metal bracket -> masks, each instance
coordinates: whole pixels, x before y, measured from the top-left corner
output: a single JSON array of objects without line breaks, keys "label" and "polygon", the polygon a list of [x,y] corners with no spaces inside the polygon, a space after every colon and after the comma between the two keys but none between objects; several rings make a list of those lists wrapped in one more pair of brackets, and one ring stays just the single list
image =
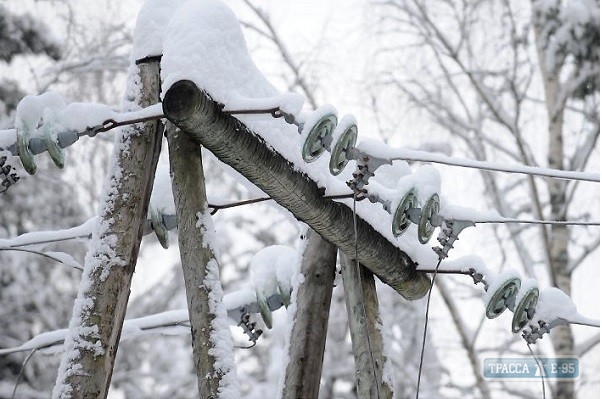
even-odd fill
[{"label": "metal bracket", "polygon": [[10,164],[6,163],[8,157],[5,155],[0,155],[0,194],[6,192],[10,186],[14,184],[20,180],[20,178],[17,173]]},{"label": "metal bracket", "polygon": [[355,160],[359,166],[364,166],[363,170],[365,171],[367,176],[366,183],[367,185],[367,179],[372,176],[374,176],[375,171],[381,166],[387,164],[392,166],[392,160],[389,159],[376,157],[369,154],[354,147],[348,149],[345,153],[348,160]]},{"label": "metal bracket", "polygon": [[441,215],[437,215],[431,218],[431,224],[434,226],[440,226],[441,230],[437,239],[441,246],[442,247],[433,247],[434,252],[438,255],[440,260],[444,259],[448,256],[448,252],[453,248],[453,245],[458,238],[459,235],[465,228],[475,226],[475,222],[466,220],[444,219]]},{"label": "metal bracket", "polygon": [[375,175],[375,171],[381,166],[387,164],[392,164],[392,161],[387,159],[374,157],[352,146],[345,151],[345,155],[348,160],[355,160],[357,164],[356,168],[352,175],[353,179],[346,182],[355,194],[357,200],[359,201],[365,198],[369,198],[372,203],[380,202],[387,211],[391,213],[390,206],[390,201],[381,199],[376,196],[367,196],[368,191],[364,187],[369,184],[369,179]]},{"label": "metal bracket", "polygon": [[543,320],[538,320],[537,326],[531,325],[529,326],[530,330],[528,329],[523,330],[521,335],[524,340],[530,344],[535,344],[537,340],[542,338],[546,333],[550,333],[551,329],[558,326],[570,324],[566,320],[562,319],[557,319],[550,322],[547,322]]},{"label": "metal bracket", "polygon": [[264,331],[260,329],[256,329],[256,322],[250,321],[250,313],[244,313],[241,317],[239,322],[237,325],[241,327],[244,333],[248,336],[250,341],[255,345],[257,341]]},{"label": "metal bracket", "polygon": [[488,282],[484,279],[484,275],[482,273],[478,272],[474,268],[470,268],[469,271],[469,276],[472,277],[474,285],[475,284],[482,283],[484,286],[485,291],[487,291],[489,287],[489,286]]},{"label": "metal bracket", "polygon": [[265,324],[270,330],[272,325],[271,320],[271,312],[281,308],[284,304],[280,294],[276,293],[261,301],[258,294],[256,301],[227,311],[228,317],[234,320],[239,320],[238,325],[242,327],[244,331],[249,337],[250,340],[255,343],[256,339],[262,334],[262,330],[255,330],[256,322],[250,322],[250,313],[260,313]]}]

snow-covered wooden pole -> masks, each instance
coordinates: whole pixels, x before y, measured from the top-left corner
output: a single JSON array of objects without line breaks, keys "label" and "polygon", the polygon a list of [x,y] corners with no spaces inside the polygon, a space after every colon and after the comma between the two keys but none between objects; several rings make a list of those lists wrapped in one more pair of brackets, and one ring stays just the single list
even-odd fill
[{"label": "snow-covered wooden pole", "polygon": [[289,340],[289,362],[286,369],[282,398],[317,398],[319,391],[330,308],[336,266],[337,248],[312,230],[308,229],[306,246],[302,258],[300,271],[304,278],[296,293],[296,310]]},{"label": "snow-covered wooden pole", "polygon": [[382,337],[380,330],[381,326],[378,310],[378,301],[374,279],[371,272],[361,264],[357,265],[355,260],[340,252],[340,259],[348,318],[356,370],[356,382],[358,398],[370,398],[389,399],[393,397],[392,388],[383,377],[383,372],[385,361]]},{"label": "snow-covered wooden pole", "polygon": [[188,79],[175,82],[166,92],[163,101],[164,112],[167,118],[212,152],[222,161],[234,168],[326,239],[348,254],[355,254],[355,243],[357,238],[359,260],[384,282],[408,299],[416,299],[425,295],[430,285],[427,275],[416,271],[414,261],[380,234],[369,224],[358,217],[358,235],[354,236],[353,213],[349,207],[326,198],[316,183],[295,169],[293,165],[282,156],[271,149],[264,141],[235,118],[222,112],[219,105]]},{"label": "snow-covered wooden pole", "polygon": [[[117,134],[112,161],[100,206],[98,233],[93,235],[86,258],[84,269],[65,343],[65,348],[52,398],[103,398],[107,396],[130,291],[131,280],[135,267],[161,145],[163,126],[159,121],[138,124],[124,128]],[[159,101],[160,87],[159,58],[148,58],[131,66],[125,100],[127,111],[152,105]]]},{"label": "snow-covered wooden pole", "polygon": [[178,222],[178,239],[184,278],[192,337],[193,358],[198,380],[199,398],[218,398],[225,389],[236,389],[232,384],[235,378],[233,350],[226,318],[225,308],[221,309],[223,296],[219,275],[217,250],[214,246],[214,232],[207,204],[205,182],[200,145],[171,124],[167,130],[172,186]]}]

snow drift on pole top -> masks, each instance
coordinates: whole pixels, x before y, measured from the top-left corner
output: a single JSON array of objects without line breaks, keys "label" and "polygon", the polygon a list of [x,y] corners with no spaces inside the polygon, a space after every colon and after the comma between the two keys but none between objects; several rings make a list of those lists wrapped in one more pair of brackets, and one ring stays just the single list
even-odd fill
[{"label": "snow drift on pole top", "polygon": [[237,18],[227,6],[217,0],[190,0],[178,8],[167,26],[163,43],[163,55],[161,63],[161,69],[163,84],[162,93],[166,93],[171,85],[180,80],[190,80],[211,95],[214,100],[225,105],[226,109],[261,109],[277,107],[290,114],[297,115],[303,103],[303,97],[292,93],[280,94],[263,75],[255,65],[250,56]]},{"label": "snow drift on pole top", "polygon": [[163,38],[165,31],[170,19],[177,8],[185,2],[185,0],[146,0],[138,15],[133,36],[133,47],[130,56],[132,62],[138,60],[148,57],[159,56],[163,53]]}]

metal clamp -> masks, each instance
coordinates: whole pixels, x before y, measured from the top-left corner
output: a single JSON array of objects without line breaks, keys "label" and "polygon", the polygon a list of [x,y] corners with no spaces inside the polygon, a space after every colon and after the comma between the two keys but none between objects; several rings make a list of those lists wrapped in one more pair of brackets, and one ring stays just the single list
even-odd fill
[{"label": "metal clamp", "polygon": [[255,345],[257,341],[263,332],[261,329],[256,329],[256,322],[252,322],[250,319],[250,315],[247,311],[247,313],[242,314],[239,322],[237,325],[241,327],[244,333],[248,336],[250,341]]},{"label": "metal clamp", "polygon": [[476,226],[473,221],[466,220],[444,219],[441,215],[437,215],[431,218],[431,222],[433,226],[441,226],[441,230],[437,239],[441,246],[442,247],[433,247],[434,252],[439,256],[439,259],[444,259],[448,256],[449,250],[451,250],[460,233],[467,227]]},{"label": "metal clamp", "polygon": [[473,268],[470,268],[469,271],[468,275],[472,278],[475,285],[481,282],[484,286],[486,292],[489,288],[489,283],[484,279],[484,275]]},{"label": "metal clamp", "polygon": [[[356,200],[360,201],[367,197],[368,190],[363,188],[369,184],[369,179],[375,175],[375,171],[381,166],[387,164],[392,164],[392,161],[382,158],[374,157],[354,147],[350,147],[345,151],[345,155],[348,160],[356,160],[357,165],[355,171],[352,173],[353,179],[346,182],[347,186],[351,188],[355,195]],[[386,211],[390,212],[390,201],[383,200],[375,196],[370,196],[370,202],[381,202]]]},{"label": "metal clamp", "polygon": [[0,155],[0,194],[6,192],[10,186],[14,184],[20,180],[20,178],[16,172],[11,165],[6,162],[8,158],[7,155]]},{"label": "metal clamp", "polygon": [[550,322],[547,322],[543,320],[538,320],[537,326],[533,325],[529,325],[529,329],[524,329],[521,335],[524,340],[530,344],[535,344],[537,340],[542,338],[546,333],[550,333],[551,329],[560,325],[565,325],[569,324],[566,320],[562,319],[557,319]]}]

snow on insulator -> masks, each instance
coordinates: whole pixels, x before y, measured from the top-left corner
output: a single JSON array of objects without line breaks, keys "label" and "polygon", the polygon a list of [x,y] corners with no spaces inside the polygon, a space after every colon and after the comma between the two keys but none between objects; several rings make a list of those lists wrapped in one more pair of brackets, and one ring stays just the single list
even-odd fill
[{"label": "snow on insulator", "polygon": [[157,167],[149,204],[148,215],[147,219],[150,219],[151,226],[163,248],[167,249],[169,246],[169,236],[168,232],[169,228],[165,222],[165,217],[173,216],[175,220],[175,208],[170,175],[168,164],[159,164]]},{"label": "snow on insulator", "polygon": [[488,287],[487,291],[483,298],[486,305],[486,314],[488,318],[495,318],[508,308],[514,309],[514,301],[521,284],[520,275],[515,269],[508,269],[496,275],[493,273],[489,272],[487,281]]},{"label": "snow on insulator", "polygon": [[358,134],[357,119],[352,115],[346,114],[339,121],[332,134],[332,141],[329,147],[330,147],[331,156],[329,164],[329,168],[332,175],[338,175],[344,170],[349,161],[346,154],[349,149],[355,146],[357,140]]},{"label": "snow on insulator", "polygon": [[282,245],[275,245],[264,248],[254,255],[251,261],[250,266],[257,297],[257,304],[268,329],[272,327],[271,305],[266,301],[275,294],[285,295],[281,302],[288,300],[292,288],[291,281],[291,277],[296,274],[297,262],[297,254],[296,250],[288,246]]},{"label": "snow on insulator", "polygon": [[533,278],[528,278],[523,280],[520,288],[515,298],[513,310],[514,314],[512,320],[512,324],[511,328],[513,333],[517,333],[532,319],[539,296],[539,289],[537,280]]},{"label": "snow on insulator", "polygon": [[595,324],[596,321],[583,316],[578,312],[576,306],[570,297],[566,293],[555,287],[548,287],[541,290],[539,294],[539,300],[535,309],[535,313],[529,324],[536,325],[539,321],[550,322],[559,319],[563,319],[569,322],[573,322],[581,324]]},{"label": "snow on insulator", "polygon": [[17,107],[16,126],[18,130],[28,127],[35,130],[40,124],[54,123],[56,129],[60,131],[73,130],[80,132],[86,130],[86,128],[102,124],[106,120],[118,118],[119,113],[111,107],[104,104],[94,103],[71,103],[67,105],[63,98],[58,93],[50,91],[37,96],[29,95],[24,97],[19,103]]},{"label": "snow on insulator", "polygon": [[62,97],[58,93],[50,91],[37,96],[33,95],[27,95],[21,100],[17,106],[16,115],[16,120],[17,128],[21,128],[25,125],[28,125],[33,128],[37,127],[44,114],[50,115],[59,113],[67,107]]},{"label": "snow on insulator", "polygon": [[414,171],[413,176],[415,180],[421,182],[417,187],[417,196],[420,203],[423,204],[434,194],[439,194],[441,190],[441,178],[439,172],[431,165],[419,165]]},{"label": "snow on insulator", "polygon": [[338,122],[336,109],[330,103],[319,107],[315,110],[307,115],[305,120],[301,126],[301,140],[300,145],[302,149],[302,156],[304,161],[309,163],[315,161],[323,154],[325,150],[330,150],[333,139],[332,136]]},{"label": "snow on insulator", "polygon": [[170,215],[175,214],[175,208],[171,182],[171,178],[168,164],[159,164],[157,167],[149,206],[157,209],[163,214]]},{"label": "snow on insulator", "polygon": [[395,162],[396,163],[382,165],[375,173],[373,180],[388,188],[395,189],[400,183],[400,179],[405,176],[412,174],[412,170],[407,162],[403,161]]}]

